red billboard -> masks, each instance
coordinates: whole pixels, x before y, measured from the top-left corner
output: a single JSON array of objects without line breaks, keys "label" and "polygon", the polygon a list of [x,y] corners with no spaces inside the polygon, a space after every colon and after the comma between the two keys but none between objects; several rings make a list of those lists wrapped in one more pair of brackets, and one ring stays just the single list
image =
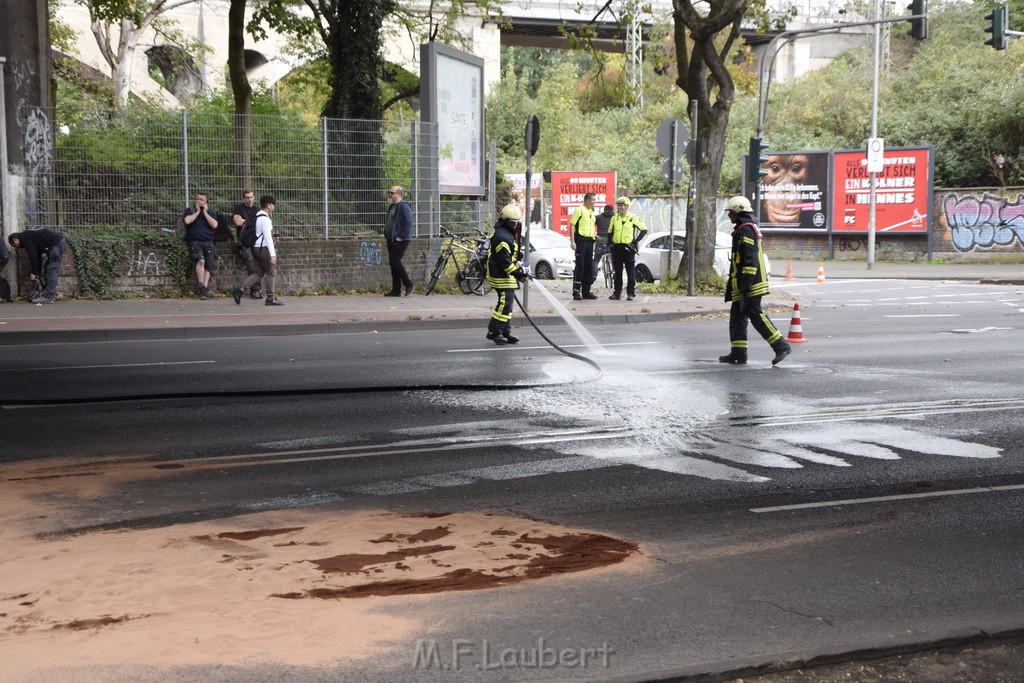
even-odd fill
[{"label": "red billboard", "polygon": [[583,196],[590,191],[595,194],[595,212],[599,213],[606,204],[614,205],[616,196],[616,186],[617,176],[616,172],[582,172],[578,171],[568,172],[552,172],[551,176],[552,230],[558,231],[565,235],[569,235],[569,221],[574,210],[583,203]]},{"label": "red billboard", "polygon": [[[932,147],[884,149],[884,170],[876,175],[876,211],[875,232],[928,232],[932,177]],[[833,152],[833,192],[832,231],[837,232],[869,232],[870,182],[866,164],[866,152],[860,151]]]}]

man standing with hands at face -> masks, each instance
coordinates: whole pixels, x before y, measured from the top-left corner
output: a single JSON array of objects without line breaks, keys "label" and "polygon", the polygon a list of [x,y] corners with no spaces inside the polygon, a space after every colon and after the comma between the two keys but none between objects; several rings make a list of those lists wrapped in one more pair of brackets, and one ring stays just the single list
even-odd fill
[{"label": "man standing with hands at face", "polygon": [[216,263],[213,248],[214,235],[218,224],[218,214],[208,207],[208,196],[203,191],[196,194],[195,206],[186,208],[182,216],[186,229],[185,239],[194,262],[197,281],[197,289],[201,299],[210,299],[215,293],[208,288],[211,277],[211,273],[215,268]]},{"label": "man standing with hands at face", "polygon": [[591,285],[593,281],[593,264],[596,233],[596,217],[593,209],[595,196],[591,191],[584,195],[583,205],[576,208],[571,217],[569,226],[571,247],[575,252],[575,264],[573,278],[573,300],[596,299],[596,295],[591,293]]},{"label": "man standing with hands at face", "polygon": [[389,190],[389,204],[385,220],[384,235],[386,239],[389,263],[392,279],[392,289],[384,296],[395,297],[402,296],[404,287],[404,295],[409,296],[413,290],[413,284],[402,263],[403,258],[412,238],[413,224],[413,217],[411,208],[404,198],[404,188],[396,185]]},{"label": "man standing with hands at face", "polygon": [[736,196],[727,201],[726,214],[736,227],[732,234],[732,248],[730,260],[730,270],[726,287],[725,302],[731,302],[729,329],[731,345],[730,353],[719,358],[721,363],[746,364],[748,351],[747,328],[748,319],[755,329],[772,347],[775,352],[772,365],[779,364],[791,351],[791,347],[761,308],[762,297],[769,293],[768,276],[763,255],[761,234],[755,222],[752,206],[746,197]]}]

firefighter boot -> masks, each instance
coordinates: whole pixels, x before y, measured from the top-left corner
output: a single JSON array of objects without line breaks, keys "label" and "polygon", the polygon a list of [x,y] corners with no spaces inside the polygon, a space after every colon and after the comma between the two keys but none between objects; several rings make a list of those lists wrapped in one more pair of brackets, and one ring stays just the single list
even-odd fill
[{"label": "firefighter boot", "polygon": [[733,364],[747,364],[747,353],[745,349],[741,349],[733,348],[729,354],[719,357],[719,362]]},{"label": "firefighter boot", "polygon": [[772,361],[772,365],[777,365],[791,353],[792,349],[791,345],[784,340],[778,340],[772,347],[775,352],[775,356]]}]

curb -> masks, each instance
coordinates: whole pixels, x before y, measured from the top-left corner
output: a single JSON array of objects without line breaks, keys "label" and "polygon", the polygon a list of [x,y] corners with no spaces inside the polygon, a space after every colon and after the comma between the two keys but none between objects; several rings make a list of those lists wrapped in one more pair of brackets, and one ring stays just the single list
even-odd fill
[{"label": "curb", "polygon": [[765,656],[744,658],[721,662],[693,665],[677,669],[652,672],[630,676],[594,679],[595,683],[635,683],[661,681],[677,681],[681,683],[718,683],[735,679],[843,663],[859,660],[870,660],[888,657],[970,645],[985,642],[996,642],[1024,637],[1024,625],[1018,621],[1011,623],[999,622],[986,626],[965,627],[947,632],[925,640],[907,640],[900,642],[889,640],[856,642],[839,649],[830,650],[825,648],[787,651]]},{"label": "curb", "polygon": [[[448,330],[486,328],[487,317],[441,319],[302,323],[150,327],[90,329],[32,330],[0,332],[0,346],[57,343],[84,343],[130,341],[205,339],[378,332],[385,331]],[[600,314],[576,316],[576,320],[586,323],[610,325],[673,321],[727,311],[723,308],[710,310],[627,314]],[[531,316],[539,326],[567,325],[566,321],[558,315]],[[517,328],[529,327],[528,323],[523,317],[517,317]]]}]

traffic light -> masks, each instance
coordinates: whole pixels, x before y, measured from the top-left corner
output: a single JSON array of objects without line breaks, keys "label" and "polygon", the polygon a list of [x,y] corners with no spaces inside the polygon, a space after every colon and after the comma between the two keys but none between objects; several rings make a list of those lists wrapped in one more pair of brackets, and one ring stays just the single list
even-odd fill
[{"label": "traffic light", "polygon": [[990,22],[983,31],[992,34],[991,38],[985,41],[985,45],[990,45],[996,50],[1006,50],[1008,41],[1006,31],[1008,23],[1008,9],[1006,5],[1000,5],[984,17]]},{"label": "traffic light", "polygon": [[768,172],[764,165],[769,159],[763,152],[768,146],[759,136],[750,138],[748,155],[747,160],[747,182],[759,182]]},{"label": "traffic light", "polygon": [[922,40],[927,39],[928,35],[927,4],[927,0],[912,0],[911,4],[907,6],[910,14],[920,16],[920,18],[910,19],[910,27],[909,35],[918,40]]}]

